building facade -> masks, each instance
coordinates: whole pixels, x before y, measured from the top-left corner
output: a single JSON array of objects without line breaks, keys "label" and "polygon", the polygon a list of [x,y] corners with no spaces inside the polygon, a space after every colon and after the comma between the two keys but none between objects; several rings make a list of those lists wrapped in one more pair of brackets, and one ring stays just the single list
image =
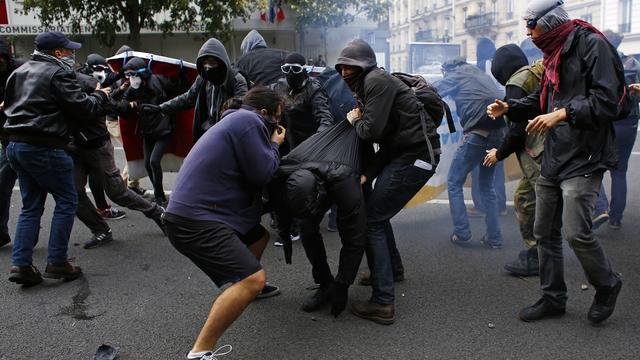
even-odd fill
[{"label": "building facade", "polygon": [[[519,0],[390,0],[389,16],[390,36],[390,66],[392,71],[408,71],[408,43],[413,42],[434,42],[455,43],[460,45],[461,55],[471,62],[476,61],[476,48],[478,39],[485,37],[494,41],[497,47],[510,43],[519,44],[527,38],[525,24],[522,19],[528,2]],[[586,20],[603,30],[609,29],[623,33],[625,37],[620,49],[626,53],[633,54],[640,53],[640,24],[631,20],[640,18],[640,1],[628,0],[565,0],[565,7],[571,17]]]}]

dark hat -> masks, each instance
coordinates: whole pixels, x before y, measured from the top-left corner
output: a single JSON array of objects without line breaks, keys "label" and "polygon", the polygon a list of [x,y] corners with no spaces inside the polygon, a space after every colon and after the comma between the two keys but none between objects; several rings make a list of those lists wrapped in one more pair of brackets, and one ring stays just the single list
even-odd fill
[{"label": "dark hat", "polygon": [[62,49],[72,49],[74,50],[79,49],[83,46],[79,43],[69,40],[62,32],[52,31],[54,32],[44,32],[35,37],[35,44],[38,49],[47,50]]},{"label": "dark hat", "polygon": [[127,62],[123,69],[126,70],[132,70],[136,71],[142,69],[146,69],[148,66],[146,62],[141,58],[136,57],[131,59],[131,60]]},{"label": "dark hat", "polygon": [[303,67],[306,63],[306,60],[304,56],[296,52],[288,54],[285,59],[285,63],[290,64],[296,64],[303,65]]}]

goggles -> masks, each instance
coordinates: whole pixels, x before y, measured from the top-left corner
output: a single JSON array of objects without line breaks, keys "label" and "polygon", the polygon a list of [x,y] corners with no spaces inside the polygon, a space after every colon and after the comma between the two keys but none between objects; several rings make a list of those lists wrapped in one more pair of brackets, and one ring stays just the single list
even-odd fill
[{"label": "goggles", "polygon": [[296,74],[302,73],[304,70],[304,66],[297,64],[285,64],[281,66],[281,70],[282,72],[287,74],[291,72],[291,73]]},{"label": "goggles", "polygon": [[564,0],[558,0],[550,7],[543,11],[542,15],[538,16],[538,17],[526,20],[526,26],[527,28],[532,30],[536,28],[537,24],[537,23],[540,19],[541,18],[551,11],[555,9],[555,8],[564,4]]},{"label": "goggles", "polygon": [[139,77],[143,74],[147,72],[147,69],[145,68],[141,69],[139,69],[135,71],[128,71],[124,73],[124,75],[126,78]]},{"label": "goggles", "polygon": [[92,65],[91,68],[94,71],[107,71],[109,68],[107,66],[103,65]]}]

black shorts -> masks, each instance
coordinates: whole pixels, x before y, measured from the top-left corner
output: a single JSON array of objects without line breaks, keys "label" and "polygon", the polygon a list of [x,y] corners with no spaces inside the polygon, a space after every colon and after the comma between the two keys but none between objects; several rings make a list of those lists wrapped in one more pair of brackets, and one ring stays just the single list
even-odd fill
[{"label": "black shorts", "polygon": [[198,221],[185,218],[174,214],[166,213],[165,218],[169,240],[178,251],[187,257],[210,278],[219,287],[240,281],[261,270],[262,267],[260,263],[247,247],[255,243],[263,237],[267,230],[259,224],[245,235],[239,234],[228,226],[222,223],[213,221]]}]

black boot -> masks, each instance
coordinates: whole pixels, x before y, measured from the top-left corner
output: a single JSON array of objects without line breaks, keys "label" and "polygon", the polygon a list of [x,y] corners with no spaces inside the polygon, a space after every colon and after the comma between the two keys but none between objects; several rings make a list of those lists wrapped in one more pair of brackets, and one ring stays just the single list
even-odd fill
[{"label": "black boot", "polygon": [[622,286],[622,281],[616,274],[617,282],[613,287],[600,287],[596,288],[596,293],[591,307],[588,313],[588,319],[591,323],[596,324],[600,323],[609,318],[614,311],[618,295]]},{"label": "black boot", "polygon": [[329,302],[330,297],[331,293],[331,283],[320,286],[313,295],[305,299],[302,305],[301,309],[306,312],[312,312],[317,310]]},{"label": "black boot", "polygon": [[515,261],[505,264],[504,268],[511,274],[517,276],[521,276],[525,277],[532,276],[539,276],[539,264],[537,248],[531,248],[533,249],[525,250],[520,252],[518,257]]}]

